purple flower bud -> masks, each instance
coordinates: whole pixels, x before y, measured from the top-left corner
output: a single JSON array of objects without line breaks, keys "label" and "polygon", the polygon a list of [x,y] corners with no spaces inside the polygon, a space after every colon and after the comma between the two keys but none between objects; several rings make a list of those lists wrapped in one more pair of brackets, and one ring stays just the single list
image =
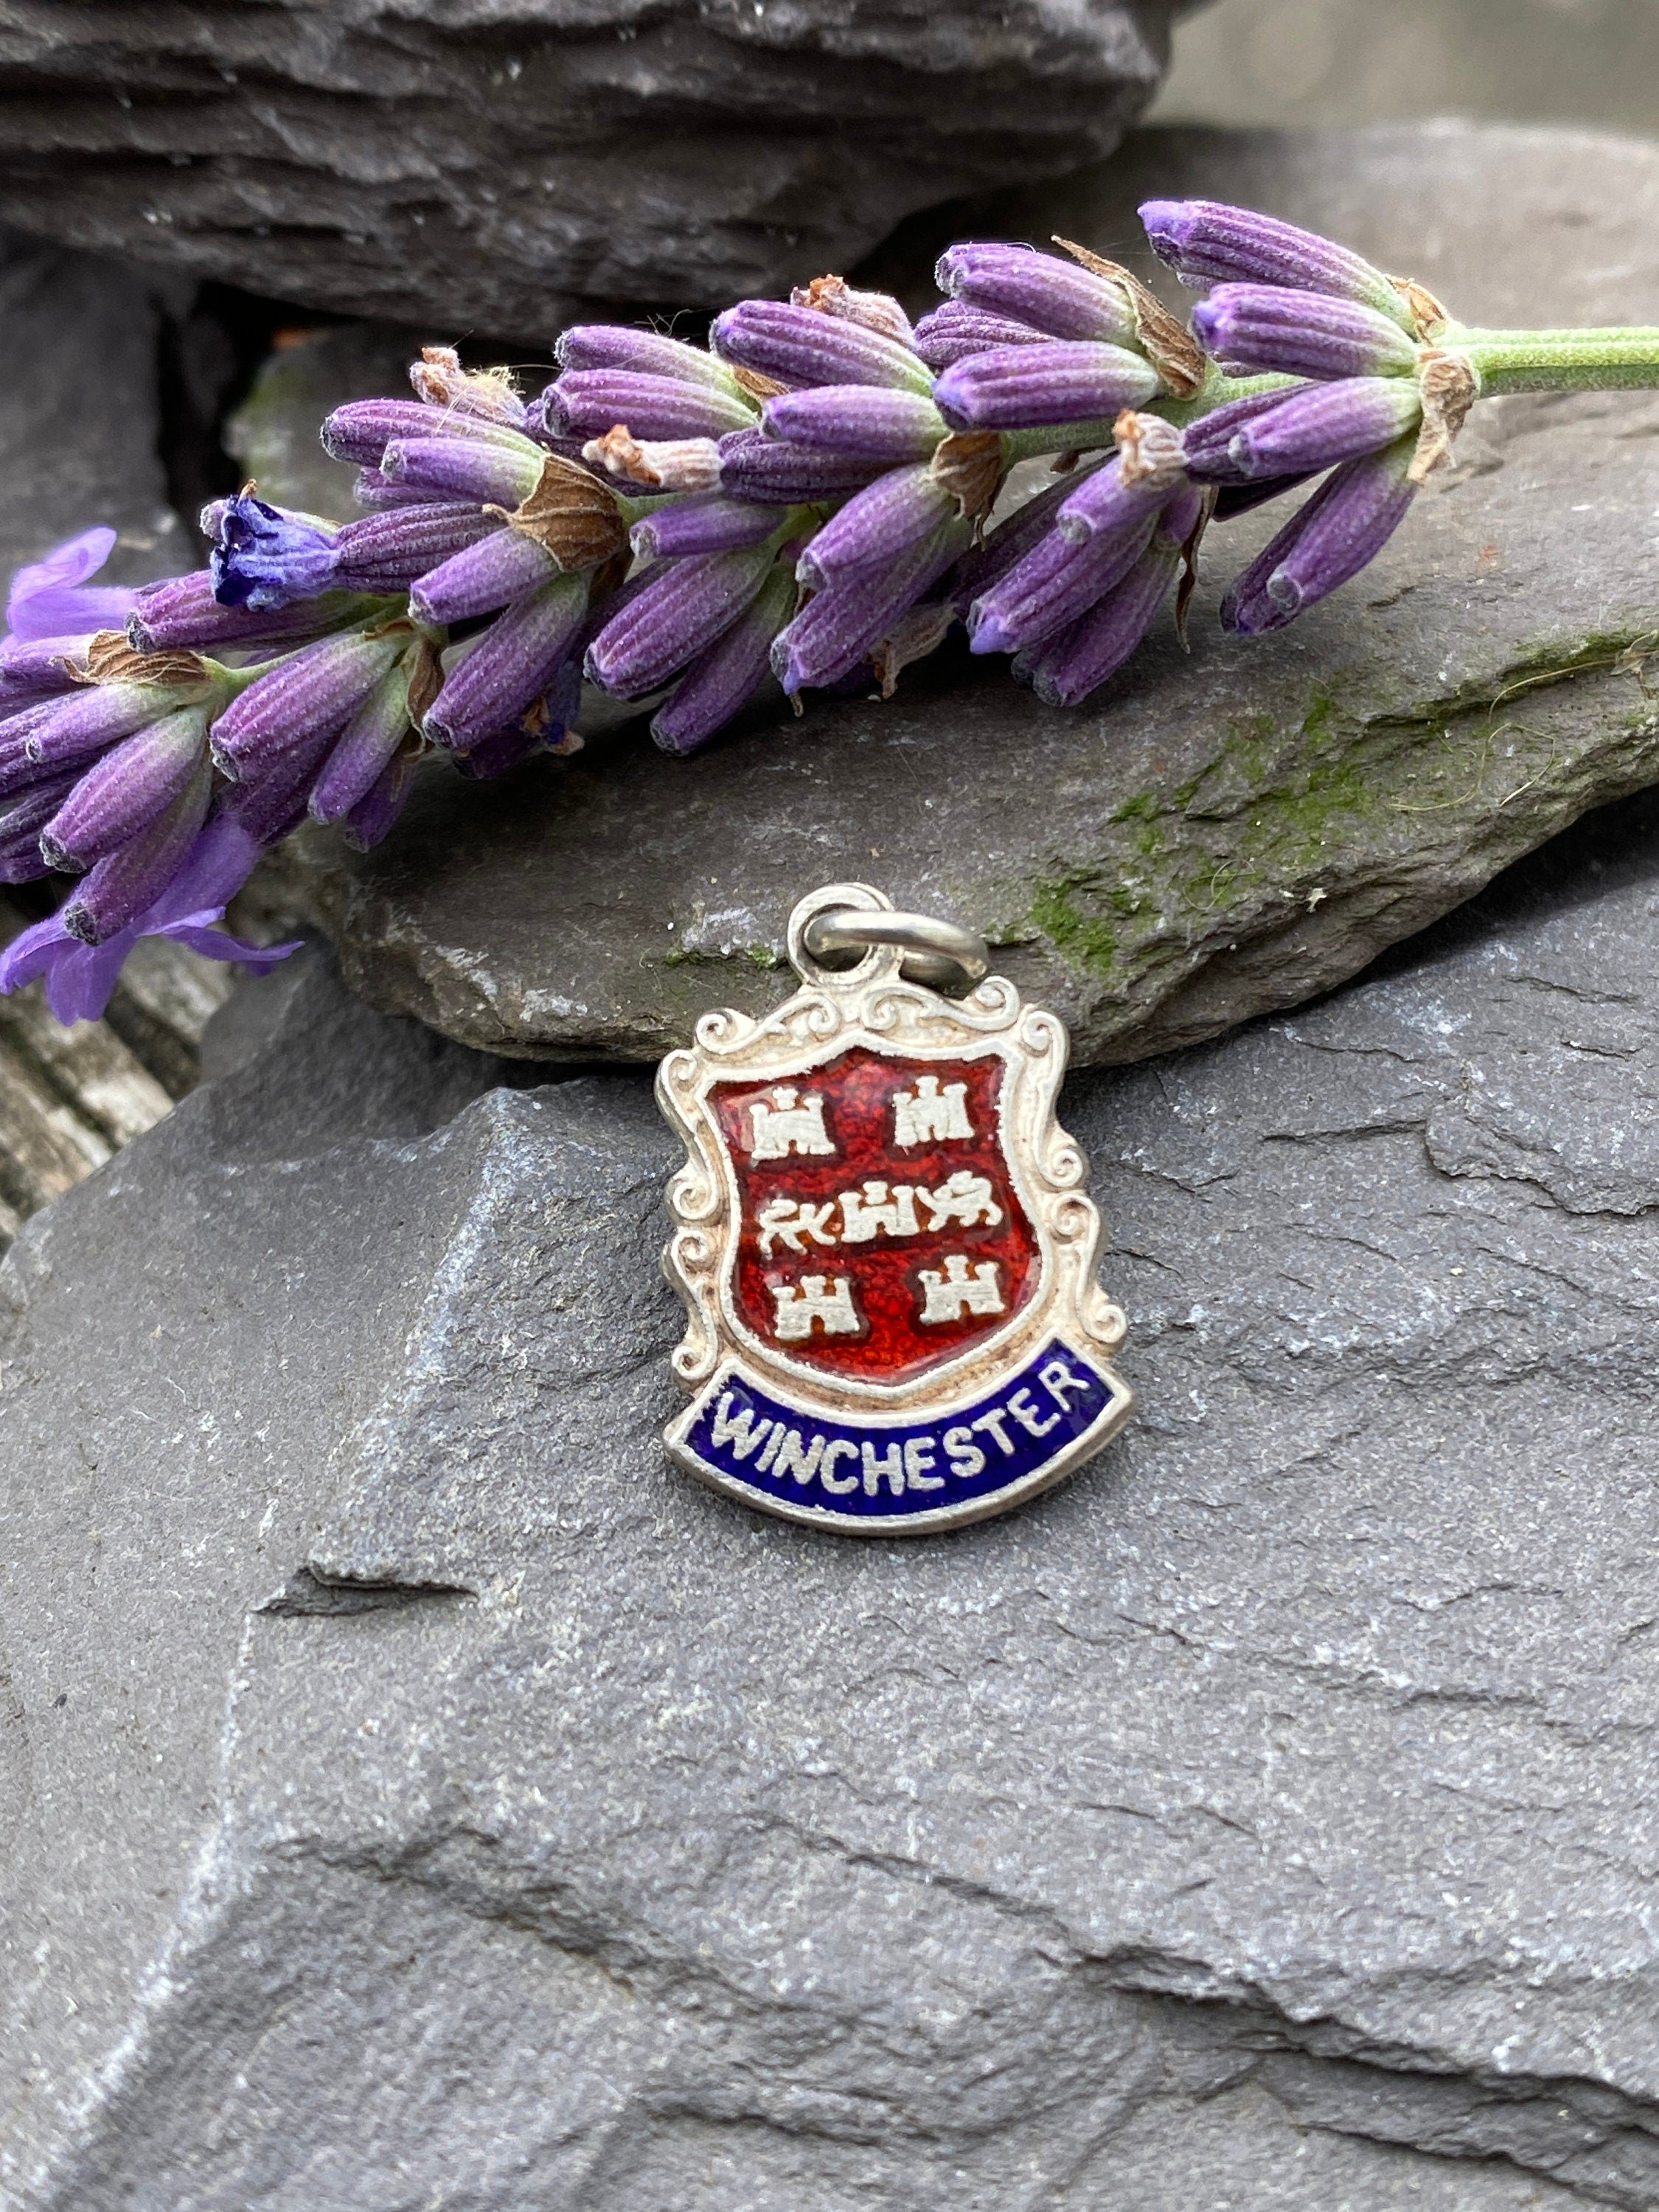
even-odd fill
[{"label": "purple flower bud", "polygon": [[812,597],[777,638],[772,649],[772,665],[787,694],[793,696],[805,687],[822,688],[841,681],[869,659],[909,606],[935,582],[963,550],[972,526],[954,518],[939,525],[933,534],[887,565],[860,570]]},{"label": "purple flower bud", "polygon": [[1123,665],[1142,640],[1166,596],[1179,561],[1180,544],[1161,531],[1115,587],[1064,630],[1014,663],[1016,676],[1030,682],[1039,696],[1052,705],[1077,705]]},{"label": "purple flower bud", "polygon": [[423,347],[422,359],[410,367],[410,381],[419,399],[429,407],[440,408],[522,431],[526,410],[513,388],[510,373],[503,368],[470,373],[463,368],[458,354],[453,348],[429,345]]},{"label": "purple flower bud", "polygon": [[719,447],[720,489],[731,497],[776,506],[816,503],[837,499],[862,488],[884,471],[884,464],[833,453],[823,453],[769,437],[757,428],[724,438]]},{"label": "purple flower bud", "polygon": [[1409,435],[1394,446],[1349,462],[1334,472],[1256,559],[1237,578],[1222,602],[1223,627],[1243,634],[1259,634],[1284,627],[1303,611],[1349,580],[1374,557],[1404,517],[1414,493],[1408,474],[1416,441]]},{"label": "purple flower bud", "polygon": [[513,448],[450,438],[393,440],[385,447],[381,471],[393,482],[404,482],[443,494],[447,500],[493,504],[507,509],[515,508],[528,498],[538,483],[545,457],[529,440],[516,441]]},{"label": "purple flower bud", "polygon": [[29,756],[27,739],[38,725],[36,720],[27,713],[9,718],[0,727],[0,802],[9,801],[53,776],[80,774],[83,762],[42,766]]},{"label": "purple flower bud", "polygon": [[1079,546],[1097,537],[1115,538],[1161,510],[1174,489],[1185,482],[1183,470],[1154,466],[1131,472],[1121,454],[1093,473],[1061,504],[1055,524],[1060,537]]},{"label": "purple flower bud", "polygon": [[589,581],[585,574],[562,575],[501,613],[470,646],[446,675],[441,690],[425,714],[423,726],[428,735],[450,750],[462,753],[513,722],[544,692],[571,652],[587,611]]},{"label": "purple flower bud", "polygon": [[1017,651],[1036,643],[1067,625],[1115,585],[1137,562],[1151,538],[1156,516],[1150,513],[1112,535],[1095,535],[1079,546],[1054,531],[1043,538],[996,584],[972,605],[967,619],[973,653]]},{"label": "purple flower bud", "polygon": [[216,542],[210,555],[210,571],[215,599],[222,605],[272,611],[323,593],[332,583],[337,526],[289,513],[245,493],[220,503]]},{"label": "purple flower bud", "polygon": [[684,756],[695,751],[738,713],[768,673],[772,643],[794,613],[799,592],[787,562],[779,562],[769,574],[758,593],[725,633],[692,661],[672,694],[653,718],[650,733],[665,751]]},{"label": "purple flower bud", "polygon": [[1009,318],[1059,339],[1103,341],[1132,347],[1137,340],[1137,322],[1130,301],[1121,286],[1073,263],[1022,246],[1002,243],[966,243],[951,246],[936,264],[935,281],[942,293],[990,314]]},{"label": "purple flower bud", "polygon": [[870,386],[824,386],[780,395],[766,401],[763,424],[769,435],[823,452],[844,453],[890,465],[927,460],[946,434],[946,425],[931,399],[917,392]]},{"label": "purple flower bud", "polygon": [[384,839],[401,813],[411,790],[415,765],[414,755],[402,750],[390,760],[370,791],[343,819],[342,827],[347,841],[361,851],[368,851]]},{"label": "purple flower bud", "polygon": [[1268,286],[1231,283],[1220,286],[1194,310],[1193,326],[1201,343],[1218,359],[1249,369],[1275,371],[1324,380],[1411,374],[1416,366],[1417,348],[1395,321],[1365,305]]},{"label": "purple flower bud", "polygon": [[25,741],[29,759],[46,766],[84,761],[109,744],[131,734],[181,702],[177,692],[137,683],[109,683],[81,689],[74,696],[41,708]]},{"label": "purple flower bud", "polygon": [[213,757],[223,774],[232,781],[261,774],[269,762],[303,746],[319,732],[334,732],[377,684],[410,640],[408,626],[398,624],[373,637],[357,629],[307,646],[257,677],[219,716],[210,730]]},{"label": "purple flower bud", "polygon": [[963,301],[949,301],[921,319],[916,325],[915,341],[918,355],[937,373],[975,353],[1022,344],[1047,343],[1049,334],[1007,317],[991,313]]},{"label": "purple flower bud", "polygon": [[1308,475],[1298,475],[1243,484],[1222,484],[1218,490],[1213,519],[1224,522],[1246,514],[1311,481]]},{"label": "purple flower bud", "polygon": [[711,354],[655,331],[616,325],[593,324],[571,326],[558,337],[554,352],[561,371],[570,374],[611,369],[672,380],[733,396],[741,389],[726,365]]},{"label": "purple flower bud", "polygon": [[1155,254],[1194,288],[1236,282],[1284,288],[1348,300],[1376,309],[1408,330],[1411,322],[1405,302],[1390,280],[1357,254],[1319,235],[1248,210],[1206,200],[1147,202],[1139,210]]},{"label": "purple flower bud", "polygon": [[337,625],[349,611],[349,601],[343,594],[330,594],[279,611],[222,606],[215,599],[211,574],[204,570],[158,582],[141,591],[126,625],[128,639],[137,651],[145,653],[283,643],[312,637]]},{"label": "purple flower bud", "polygon": [[493,612],[539,589],[560,572],[551,555],[533,538],[513,528],[501,528],[428,572],[410,590],[410,608],[419,620],[442,626]]},{"label": "purple flower bud", "polygon": [[942,414],[953,428],[1006,429],[1061,425],[1115,416],[1121,409],[1140,407],[1160,391],[1158,373],[1141,356],[1108,343],[1055,342],[1039,346],[1014,345],[971,356],[948,368],[935,383],[934,396]]},{"label": "purple flower bud", "polygon": [[695,556],[671,563],[634,599],[603,624],[587,649],[584,666],[587,678],[616,697],[641,697],[664,684],[728,629],[753,598],[774,563],[775,549],[769,544],[730,552]]},{"label": "purple flower bud", "polygon": [[43,696],[68,692],[76,688],[76,678],[70,669],[83,666],[93,638],[89,634],[79,636],[50,636],[27,640],[11,635],[0,641],[0,681],[8,691],[27,692]]},{"label": "purple flower bud", "polygon": [[604,369],[569,373],[549,387],[544,395],[543,416],[547,428],[556,436],[586,439],[600,436],[617,425],[623,425],[636,440],[665,441],[720,436],[755,425],[755,406],[744,398],[707,385],[629,371]]},{"label": "purple flower bud", "polygon": [[1230,455],[1232,441],[1240,431],[1293,397],[1321,387],[1306,382],[1280,386],[1270,391],[1256,392],[1224,404],[1189,422],[1182,434],[1182,452],[1187,471],[1196,481],[1228,484],[1239,479],[1239,469]]},{"label": "purple flower bud", "polygon": [[848,576],[883,564],[931,537],[941,523],[955,513],[955,503],[924,464],[890,471],[854,497],[818,530],[800,557],[795,572],[801,585],[819,591]]},{"label": "purple flower bud", "polygon": [[1087,471],[1065,474],[1024,502],[985,537],[981,544],[964,553],[956,565],[950,580],[950,600],[956,608],[964,610],[983,595],[1052,529],[1060,508],[1102,463]]},{"label": "purple flower bud", "polygon": [[86,945],[100,945],[157,901],[186,860],[206,818],[212,787],[210,764],[201,757],[185,789],[131,839],[101,858],[82,880],[59,917],[69,933]]},{"label": "purple flower bud", "polygon": [[1357,378],[1316,386],[1292,395],[1237,430],[1229,442],[1229,457],[1235,469],[1248,480],[1312,474],[1392,443],[1416,428],[1422,418],[1420,392],[1414,379]]},{"label": "purple flower bud", "polygon": [[512,450],[525,442],[518,430],[475,416],[428,406],[414,400],[374,398],[346,403],[325,418],[319,433],[324,449],[335,459],[372,467],[379,465],[386,445],[394,440],[425,440],[441,437],[472,443],[500,444]]},{"label": "purple flower bud", "polygon": [[75,771],[61,772],[0,805],[0,884],[14,884],[34,880],[48,872],[50,866],[40,849],[40,833],[75,783]]},{"label": "purple flower bud", "polygon": [[633,526],[629,538],[635,554],[646,560],[734,550],[760,543],[781,526],[776,507],[727,499],[718,493],[667,501]]},{"label": "purple flower bud", "polygon": [[80,872],[131,840],[181,793],[206,756],[207,709],[198,707],[180,709],[142,729],[105,754],[78,781],[44,832],[41,848],[52,866]]},{"label": "purple flower bud", "polygon": [[913,335],[909,319],[900,302],[889,294],[852,288],[838,275],[813,279],[807,286],[792,289],[791,304],[849,321],[908,346]]},{"label": "purple flower bud", "polygon": [[473,502],[445,502],[385,511],[343,526],[338,535],[333,555],[336,582],[350,592],[390,595],[400,593],[454,554],[480,542],[501,526]]},{"label": "purple flower bud", "polygon": [[423,504],[443,503],[444,495],[392,480],[378,466],[360,468],[354,481],[353,496],[357,504],[374,510],[404,509]]},{"label": "purple flower bud", "polygon": [[711,334],[712,347],[726,360],[787,385],[867,384],[927,392],[931,380],[926,366],[908,346],[863,325],[805,306],[750,299],[716,317]]},{"label": "purple flower bud", "polygon": [[353,713],[310,782],[308,810],[313,819],[326,823],[343,817],[371,791],[389,760],[410,735],[409,669],[406,661],[392,668]]},{"label": "purple flower bud", "polygon": [[289,836],[307,819],[310,793],[336,739],[334,729],[312,729],[287,750],[263,758],[250,780],[234,785],[222,795],[222,804],[248,836],[262,846],[273,846]]}]

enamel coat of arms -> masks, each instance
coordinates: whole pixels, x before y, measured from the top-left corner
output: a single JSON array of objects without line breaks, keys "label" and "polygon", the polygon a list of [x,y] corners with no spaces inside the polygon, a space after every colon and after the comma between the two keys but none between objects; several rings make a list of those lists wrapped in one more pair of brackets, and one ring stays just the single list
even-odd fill
[{"label": "enamel coat of arms", "polygon": [[1068,1048],[1063,1024],[993,975],[955,1000],[903,975],[898,950],[875,944],[848,969],[827,968],[807,948],[812,919],[832,909],[891,912],[890,901],[866,885],[837,884],[815,893],[792,916],[788,947],[802,987],[769,1017],[713,1011],[698,1022],[695,1044],[661,1063],[657,1095],[688,1152],[668,1191],[674,1226],[664,1267],[687,1307],[688,1328],[672,1364],[693,1402],[665,1434],[672,1457],[711,1486],[749,1505],[837,1532],[886,1535],[944,1529],[997,1514],[1049,1487],[1101,1449],[1127,1418],[1132,1395],[1109,1364],[1126,1323],[1096,1282],[1101,1221],[1084,1188],[1087,1164],[1054,1117]]}]

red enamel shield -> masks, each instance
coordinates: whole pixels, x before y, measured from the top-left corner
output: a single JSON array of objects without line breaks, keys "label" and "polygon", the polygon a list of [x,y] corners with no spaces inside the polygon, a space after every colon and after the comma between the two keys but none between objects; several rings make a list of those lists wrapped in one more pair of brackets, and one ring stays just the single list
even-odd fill
[{"label": "red enamel shield", "polygon": [[739,1200],[738,1231],[728,1261],[730,1300],[742,1325],[769,1351],[811,1368],[866,1382],[897,1382],[944,1364],[1002,1330],[1038,1291],[1042,1248],[1012,1175],[1003,1137],[1002,1102],[1008,1067],[994,1052],[951,1060],[890,1056],[856,1046],[809,1073],[772,1083],[716,1082],[708,1092],[733,1165]]}]

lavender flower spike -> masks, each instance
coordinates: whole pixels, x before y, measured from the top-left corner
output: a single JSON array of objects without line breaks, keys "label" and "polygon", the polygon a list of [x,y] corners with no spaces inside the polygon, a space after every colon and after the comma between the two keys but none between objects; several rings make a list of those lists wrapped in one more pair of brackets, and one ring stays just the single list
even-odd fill
[{"label": "lavender flower spike", "polygon": [[871,384],[927,392],[931,380],[927,367],[908,346],[856,323],[804,306],[750,299],[716,317],[711,333],[711,346],[726,361],[792,386],[831,384]]},{"label": "lavender flower spike", "polygon": [[668,378],[733,397],[742,390],[730,368],[714,356],[658,332],[620,325],[593,324],[574,325],[561,333],[554,350],[561,372],[576,374],[602,370],[625,371],[660,379]]},{"label": "lavender flower spike", "polygon": [[1325,597],[1359,571],[1376,556],[1404,517],[1415,491],[1408,476],[1416,443],[1410,434],[1391,447],[1354,460],[1336,471],[1231,586],[1220,608],[1223,626],[1237,633],[1259,634],[1283,628],[1307,606]]},{"label": "lavender flower spike", "polygon": [[557,578],[499,616],[449,672],[424,718],[423,728],[436,742],[462,754],[511,723],[546,691],[571,651],[587,612],[588,578],[578,574]]},{"label": "lavender flower spike", "polygon": [[230,781],[260,774],[270,763],[302,747],[318,733],[338,726],[374,689],[409,641],[408,625],[387,625],[375,636],[358,629],[307,646],[258,676],[228,706],[212,726],[211,738],[214,763]]},{"label": "lavender flower spike", "polygon": [[660,579],[653,579],[601,627],[587,650],[584,670],[589,679],[618,697],[641,697],[661,685],[731,625],[755,596],[773,563],[775,548],[769,542],[759,547],[690,558],[668,564]]},{"label": "lavender flower spike", "polygon": [[863,488],[882,471],[884,463],[799,446],[791,441],[768,437],[758,428],[721,440],[718,453],[720,488],[730,497],[776,506],[833,501]]},{"label": "lavender flower spike", "polygon": [[781,561],[738,619],[690,665],[672,694],[655,714],[650,726],[653,740],[664,750],[683,757],[696,750],[738,712],[767,674],[773,641],[794,613],[799,594],[787,560]]},{"label": "lavender flower spike", "polygon": [[499,527],[498,519],[485,514],[478,505],[464,501],[423,504],[377,512],[346,525],[339,531],[332,555],[336,583],[356,593],[401,594],[441,563],[482,540]]},{"label": "lavender flower spike", "polygon": [[1121,286],[1075,264],[1026,246],[997,243],[968,243],[951,246],[936,264],[935,282],[946,295],[993,315],[1010,318],[1058,339],[1103,341],[1133,347],[1139,329],[1132,304]]},{"label": "lavender flower spike", "polygon": [[54,547],[39,562],[21,567],[13,576],[6,611],[7,628],[13,637],[29,640],[77,635],[123,626],[137,596],[131,588],[90,586],[86,580],[102,568],[116,543],[117,532],[100,525]]},{"label": "lavender flower spike", "polygon": [[1157,508],[1109,535],[1101,534],[1077,545],[1056,531],[1042,539],[972,605],[969,617],[970,650],[975,653],[1017,651],[1037,642],[1066,626],[1117,583],[1136,562],[1152,536]]},{"label": "lavender flower spike", "polygon": [[79,779],[52,820],[42,827],[41,847],[44,858],[55,868],[82,872],[137,836],[185,789],[205,757],[208,710],[197,706],[174,711],[118,744]]},{"label": "lavender flower spike", "polygon": [[927,460],[947,434],[947,426],[931,399],[917,392],[866,386],[824,386],[779,395],[765,402],[763,425],[769,435],[811,448],[892,464]]},{"label": "lavender flower spike", "polygon": [[733,550],[759,543],[779,528],[780,518],[776,507],[738,501],[713,494],[666,501],[631,526],[629,541],[635,553],[645,560]]},{"label": "lavender flower spike", "polygon": [[1367,306],[1340,300],[1316,299],[1280,288],[1227,283],[1218,287],[1194,310],[1193,328],[1203,344],[1219,360],[1247,368],[1325,380],[1411,374],[1417,366],[1417,348],[1397,323]]},{"label": "lavender flower spike", "polygon": [[1237,428],[1228,442],[1228,457],[1234,471],[1247,481],[1316,473],[1393,443],[1417,428],[1422,418],[1421,393],[1414,378],[1360,378],[1312,386],[1290,396]]},{"label": "lavender flower spike", "polygon": [[441,494],[446,500],[492,503],[510,510],[526,501],[538,486],[546,456],[528,440],[515,440],[512,447],[448,437],[395,439],[385,447],[380,463],[381,471],[391,481]]},{"label": "lavender flower spike", "polygon": [[276,611],[223,606],[215,599],[211,573],[205,570],[159,581],[139,591],[126,621],[127,635],[136,652],[154,654],[179,648],[194,650],[256,646],[306,640],[336,627],[349,618],[357,603],[344,593],[332,592]]},{"label": "lavender flower spike", "polygon": [[160,897],[181,866],[205,820],[211,794],[211,769],[204,756],[200,757],[185,787],[143,830],[99,860],[80,882],[60,917],[70,935],[94,946],[120,931]]},{"label": "lavender flower spike", "polygon": [[331,458],[365,466],[376,466],[387,443],[394,440],[448,437],[463,442],[491,444],[514,449],[523,442],[521,433],[505,423],[494,422],[477,416],[398,398],[374,398],[345,403],[325,418],[319,432],[325,450]]},{"label": "lavender flower spike", "polygon": [[1095,536],[1113,537],[1152,516],[1187,480],[1182,435],[1158,417],[1126,412],[1118,423],[1119,451],[1110,463],[1087,477],[1060,507],[1056,525],[1061,537],[1080,545]]},{"label": "lavender flower spike", "polygon": [[920,356],[938,372],[973,354],[1018,344],[1042,344],[1049,334],[1006,317],[993,314],[967,303],[950,301],[923,317],[915,327],[915,343]]},{"label": "lavender flower spike", "polygon": [[391,670],[349,719],[313,783],[307,807],[312,817],[320,822],[333,822],[349,813],[373,790],[386,766],[410,734],[409,668],[401,664]]},{"label": "lavender flower spike", "polygon": [[972,528],[967,521],[954,518],[940,523],[931,535],[885,565],[859,570],[813,597],[775,641],[771,658],[774,671],[787,695],[840,682],[871,658],[909,606],[930,587],[964,549]]},{"label": "lavender flower spike", "polygon": [[957,429],[1009,429],[1061,425],[1115,416],[1121,409],[1142,407],[1162,389],[1158,374],[1143,356],[1111,344],[1056,342],[1049,344],[997,349],[958,361],[936,380],[933,398],[948,422]]},{"label": "lavender flower spike", "polygon": [[532,536],[510,528],[501,528],[428,571],[410,591],[410,607],[416,618],[436,625],[449,624],[498,611],[541,587],[560,572],[557,562]]},{"label": "lavender flower spike", "polygon": [[681,380],[625,370],[599,369],[568,373],[549,386],[543,397],[543,420],[554,436],[586,439],[602,435],[616,425],[623,425],[636,438],[659,441],[719,436],[754,425],[755,406],[744,395]]},{"label": "lavender flower spike", "polygon": [[927,464],[890,471],[852,498],[819,529],[802,554],[796,570],[799,581],[809,589],[821,590],[846,577],[878,568],[925,540],[957,510],[951,494],[939,484]]},{"label": "lavender flower spike", "polygon": [[1188,489],[1169,501],[1144,552],[1109,592],[1073,624],[1015,662],[1015,675],[1030,681],[1039,697],[1052,704],[1070,706],[1079,702],[1122,665],[1140,642],[1166,596],[1186,542],[1200,519],[1201,494]]},{"label": "lavender flower spike", "polygon": [[219,504],[216,542],[210,553],[210,572],[215,599],[223,606],[248,607],[257,611],[276,611],[323,593],[332,583],[337,526],[272,506],[246,491]]},{"label": "lavender flower spike", "polygon": [[1190,287],[1239,282],[1279,287],[1350,301],[1378,311],[1409,331],[1413,325],[1407,304],[1392,281],[1358,255],[1317,234],[1254,211],[1210,200],[1148,201],[1138,210],[1154,252]]}]

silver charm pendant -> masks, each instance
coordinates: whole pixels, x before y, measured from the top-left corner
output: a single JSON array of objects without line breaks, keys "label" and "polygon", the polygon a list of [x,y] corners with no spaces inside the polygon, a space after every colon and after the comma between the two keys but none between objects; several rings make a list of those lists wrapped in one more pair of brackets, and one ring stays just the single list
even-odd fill
[{"label": "silver charm pendant", "polygon": [[[787,945],[802,988],[769,1018],[711,1011],[698,1022],[695,1044],[661,1062],[657,1097],[688,1152],[667,1192],[674,1224],[663,1265],[688,1310],[688,1328],[672,1364],[694,1402],[665,1432],[672,1458],[713,1486],[750,1506],[840,1533],[887,1535],[945,1529],[995,1515],[1047,1489],[1099,1450],[1127,1417],[1132,1394],[1109,1364],[1126,1324],[1096,1283],[1100,1217],[1084,1192],[1086,1162],[1054,1117],[1068,1047],[1063,1024],[987,970],[984,941],[950,925],[896,912],[882,892],[856,883],[820,889],[793,909]],[[861,956],[840,969],[823,964],[836,952]],[[954,999],[932,986],[973,986]]]}]

